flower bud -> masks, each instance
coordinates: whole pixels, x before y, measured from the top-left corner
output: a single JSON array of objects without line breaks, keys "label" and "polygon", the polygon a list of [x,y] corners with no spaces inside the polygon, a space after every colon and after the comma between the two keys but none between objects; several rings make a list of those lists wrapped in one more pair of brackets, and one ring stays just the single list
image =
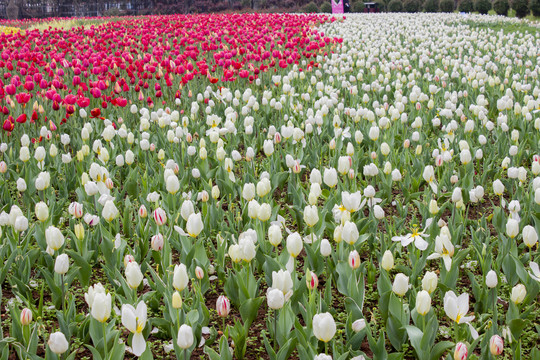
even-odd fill
[{"label": "flower bud", "polygon": [[501,354],[502,354],[504,345],[503,339],[498,335],[493,335],[490,340],[490,351],[493,356],[497,356]]},{"label": "flower bud", "polygon": [[352,327],[353,331],[358,332],[359,332],[365,328],[366,327],[366,323],[365,319],[359,319],[355,321],[354,321],[352,325]]},{"label": "flower bud", "polygon": [[417,313],[423,316],[424,316],[430,311],[431,305],[431,298],[429,294],[426,290],[421,290],[423,291],[418,292],[416,299],[416,309]]},{"label": "flower bud", "polygon": [[229,314],[231,307],[229,299],[225,296],[221,295],[222,296],[219,296],[216,302],[216,309],[219,317],[225,317]]},{"label": "flower bud", "polygon": [[21,312],[20,317],[20,321],[21,325],[25,326],[29,325],[32,321],[32,317],[33,317],[31,310],[27,308],[24,308]]},{"label": "flower bud", "polygon": [[516,304],[520,304],[524,300],[527,293],[525,286],[522,284],[518,284],[512,288],[511,295],[511,300]]},{"label": "flower bud", "polygon": [[172,296],[172,304],[173,308],[178,309],[180,309],[182,306],[182,299],[180,293],[177,291],[175,291]]},{"label": "flower bud", "polygon": [[394,268],[394,260],[392,252],[390,250],[386,250],[384,254],[383,255],[381,262],[381,266],[384,270],[389,271]]},{"label": "flower bud", "polygon": [[487,273],[486,278],[486,286],[491,289],[491,288],[495,288],[498,284],[498,280],[496,272],[492,270],[491,270]]},{"label": "flower bud", "polygon": [[466,360],[468,355],[468,351],[466,346],[464,343],[460,342],[456,345],[456,347],[454,353],[454,360]]},{"label": "flower bud", "polygon": [[400,296],[404,296],[408,290],[408,286],[409,278],[402,273],[398,273],[395,278],[393,283],[392,290],[396,295]]}]

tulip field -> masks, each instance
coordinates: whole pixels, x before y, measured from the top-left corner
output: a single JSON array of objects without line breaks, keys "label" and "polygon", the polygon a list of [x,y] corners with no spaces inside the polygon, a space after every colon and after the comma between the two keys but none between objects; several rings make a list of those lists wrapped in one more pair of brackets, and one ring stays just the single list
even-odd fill
[{"label": "tulip field", "polygon": [[503,17],[442,14],[237,14],[181,15],[91,19],[53,19],[0,22],[0,359],[206,359],[337,360],[540,359],[540,40],[540,23]]}]

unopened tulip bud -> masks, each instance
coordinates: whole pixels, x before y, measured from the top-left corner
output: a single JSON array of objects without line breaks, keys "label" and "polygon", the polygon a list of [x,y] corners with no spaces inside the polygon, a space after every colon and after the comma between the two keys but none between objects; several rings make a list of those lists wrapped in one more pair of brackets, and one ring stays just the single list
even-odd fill
[{"label": "unopened tulip bud", "polygon": [[182,306],[182,299],[180,293],[177,291],[175,291],[172,296],[172,304],[173,308],[178,309],[180,309]]},{"label": "unopened tulip bud", "polygon": [[129,254],[126,254],[124,258],[124,267],[128,267],[127,266],[130,262],[134,262],[135,260],[134,256]]},{"label": "unopened tulip bud", "polygon": [[306,282],[308,289],[312,290],[317,288],[319,282],[318,279],[317,275],[313,272],[312,271],[308,271],[306,277]]},{"label": "unopened tulip bud", "polygon": [[151,241],[151,247],[153,250],[158,252],[162,250],[164,244],[164,240],[163,235],[158,233],[157,235],[152,236]]},{"label": "unopened tulip bud", "polygon": [[496,272],[492,270],[491,270],[487,273],[486,278],[486,286],[491,289],[491,288],[495,288],[498,284],[498,280]]},{"label": "unopened tulip bud", "polygon": [[204,277],[204,272],[202,268],[198,266],[197,266],[195,270],[195,274],[198,280],[202,280]]},{"label": "unopened tulip bud", "polygon": [[219,317],[225,317],[229,314],[231,307],[229,299],[225,296],[221,295],[222,296],[219,296],[216,302],[216,309]]},{"label": "unopened tulip bud", "polygon": [[349,266],[353,269],[357,269],[360,265],[360,258],[358,252],[355,250],[354,250],[350,252],[349,257]]},{"label": "unopened tulip bud", "polygon": [[511,300],[516,304],[520,304],[524,300],[527,293],[525,286],[523,284],[519,284],[512,288],[511,295]]},{"label": "unopened tulip bud", "polygon": [[355,321],[354,321],[352,325],[352,327],[353,331],[358,332],[359,332],[365,328],[366,327],[366,323],[365,319],[359,319]]},{"label": "unopened tulip bud", "polygon": [[466,360],[468,355],[468,351],[466,346],[464,343],[460,342],[456,345],[456,346],[454,354],[454,360]]},{"label": "unopened tulip bud", "polygon": [[20,317],[20,321],[21,325],[25,326],[29,325],[32,321],[33,316],[31,310],[27,308],[24,308],[21,312]]},{"label": "unopened tulip bud", "polygon": [[497,356],[501,354],[502,354],[504,345],[503,339],[498,335],[493,335],[490,340],[490,351],[493,356]]},{"label": "unopened tulip bud", "polygon": [[381,265],[384,270],[389,271],[394,268],[394,260],[392,252],[390,250],[386,250],[384,254],[383,255],[381,262]]}]

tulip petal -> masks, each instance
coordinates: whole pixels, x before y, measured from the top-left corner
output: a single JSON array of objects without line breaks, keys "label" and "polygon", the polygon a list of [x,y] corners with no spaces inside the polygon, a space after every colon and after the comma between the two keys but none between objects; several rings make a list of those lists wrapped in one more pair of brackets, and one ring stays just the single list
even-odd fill
[{"label": "tulip petal", "polygon": [[137,321],[136,317],[135,310],[132,306],[128,304],[124,304],[121,309],[122,313],[121,320],[123,325],[131,332],[136,332],[137,328]]},{"label": "tulip petal", "polygon": [[141,356],[144,352],[146,348],[146,343],[142,333],[135,333],[132,339],[132,345],[133,353],[137,356]]}]

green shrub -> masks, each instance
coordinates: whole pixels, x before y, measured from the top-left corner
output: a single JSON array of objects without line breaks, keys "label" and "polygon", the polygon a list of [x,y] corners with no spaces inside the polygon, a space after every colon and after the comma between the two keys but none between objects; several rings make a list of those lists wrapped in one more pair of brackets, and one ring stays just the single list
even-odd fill
[{"label": "green shrub", "polygon": [[319,12],[319,8],[318,7],[314,2],[309,2],[311,3],[306,4],[302,9],[304,13],[317,13]]},{"label": "green shrub", "polygon": [[392,0],[388,5],[388,11],[391,12],[400,12],[403,10],[403,6],[401,1],[399,0]]},{"label": "green shrub", "polygon": [[354,13],[356,13],[363,12],[364,8],[364,5],[362,1],[355,1],[351,3],[350,11]]},{"label": "green shrub", "polygon": [[526,17],[529,13],[529,7],[528,0],[513,0],[512,3],[512,9],[514,9],[516,13],[516,17],[521,18]]},{"label": "green shrub", "polygon": [[492,5],[490,0],[476,0],[475,4],[474,5],[475,10],[481,14],[488,14],[488,12],[492,9]]},{"label": "green shrub", "polygon": [[387,11],[387,1],[386,3],[382,0],[375,0],[374,2],[378,4],[378,7],[380,12],[384,12]]},{"label": "green shrub", "polygon": [[439,1],[437,0],[426,0],[424,3],[424,11],[427,12],[438,12],[439,8]]},{"label": "green shrub", "polygon": [[332,13],[332,7],[330,3],[328,2],[324,2],[320,7],[320,11],[323,13]]},{"label": "green shrub", "polygon": [[403,7],[404,11],[410,13],[414,13],[419,12],[422,8],[422,4],[420,0],[405,0],[404,3]]},{"label": "green shrub", "polygon": [[473,1],[471,0],[461,0],[458,5],[458,10],[461,12],[469,13],[473,11],[474,7]]},{"label": "green shrub", "polygon": [[531,0],[529,5],[530,7],[530,9],[535,17],[540,17],[540,0]]},{"label": "green shrub", "polygon": [[447,12],[445,13],[453,12],[454,10],[454,1],[452,0],[440,0],[439,6],[439,10],[442,12]]},{"label": "green shrub", "polygon": [[500,15],[507,16],[508,14],[509,8],[510,8],[508,0],[495,0],[493,4],[493,10],[497,13],[495,14]]}]

